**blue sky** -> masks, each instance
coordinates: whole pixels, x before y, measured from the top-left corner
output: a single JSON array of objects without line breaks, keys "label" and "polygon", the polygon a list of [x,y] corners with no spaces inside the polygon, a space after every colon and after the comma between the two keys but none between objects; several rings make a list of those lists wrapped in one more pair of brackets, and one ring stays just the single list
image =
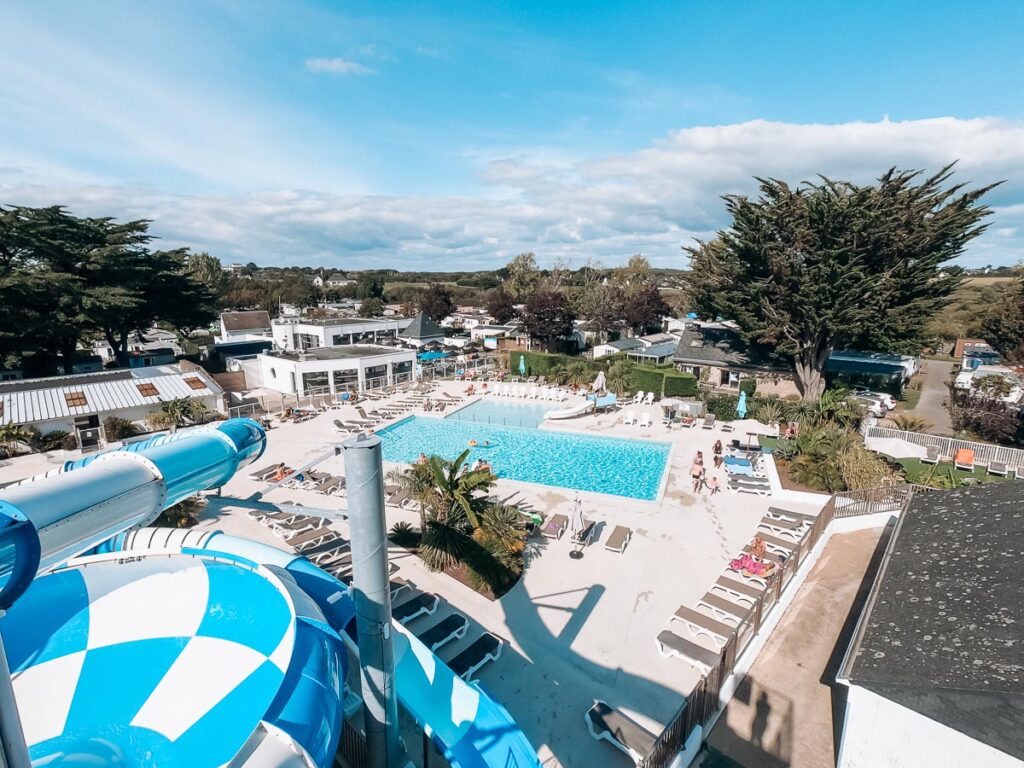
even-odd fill
[{"label": "blue sky", "polygon": [[1024,258],[1024,49],[1019,44],[1024,4],[1003,2],[857,3],[832,2],[488,3],[458,2],[37,2],[3,3],[0,96],[0,202],[25,204],[64,203],[81,213],[150,218],[168,244],[206,248],[226,260],[360,267],[467,269],[496,266],[520,250],[534,250],[543,261],[619,263],[639,251],[663,266],[684,266],[679,247],[724,225],[720,194],[752,191],[755,173],[798,181],[819,172],[867,181],[891,165],[930,169],[959,159],[962,179],[978,183],[1007,180],[992,196],[993,226],[963,259],[967,265],[1014,263]]}]

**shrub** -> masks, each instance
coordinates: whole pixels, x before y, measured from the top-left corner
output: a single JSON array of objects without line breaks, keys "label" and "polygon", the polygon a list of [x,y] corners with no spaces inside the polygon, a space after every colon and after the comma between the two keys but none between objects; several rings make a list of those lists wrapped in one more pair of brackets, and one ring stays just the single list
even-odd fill
[{"label": "shrub", "polygon": [[755,393],[757,386],[756,378],[742,378],[738,387],[740,392],[746,392],[747,396],[750,397]]},{"label": "shrub", "polygon": [[779,422],[783,419],[785,412],[783,404],[778,399],[766,399],[764,400],[755,400],[753,406],[750,410],[752,417],[764,424],[770,424],[774,422]]},{"label": "shrub", "polygon": [[664,387],[663,392],[665,397],[693,397],[697,395],[698,391],[698,382],[696,377],[691,374],[683,373],[666,373],[664,377]]},{"label": "shrub", "polygon": [[73,433],[68,433],[61,441],[61,448],[64,450],[76,450],[79,446],[77,434]]},{"label": "shrub", "polygon": [[716,419],[722,421],[730,421],[738,418],[736,407],[738,403],[738,396],[727,394],[721,394],[711,393],[705,396],[705,406],[707,411],[715,415]]},{"label": "shrub", "polygon": [[664,372],[647,366],[637,365],[632,368],[630,375],[630,387],[633,391],[654,392],[657,399],[661,397],[664,385],[665,376]]},{"label": "shrub", "polygon": [[404,521],[400,521],[395,523],[389,531],[389,538],[395,545],[406,548],[414,548],[420,545],[421,533],[418,528]]},{"label": "shrub", "polygon": [[126,438],[132,437],[138,434],[138,428],[131,420],[112,416],[104,420],[103,425],[106,438],[111,441],[122,440]]},{"label": "shrub", "polygon": [[[43,451],[49,451],[58,449],[73,450],[77,445],[77,438],[72,434],[64,430],[54,430],[44,435],[39,439],[40,449]],[[65,448],[65,445],[70,437],[74,444],[72,448]]]},{"label": "shrub", "polygon": [[910,432],[927,432],[931,426],[930,422],[919,416],[907,414],[900,414],[892,417],[891,421],[897,429]]}]

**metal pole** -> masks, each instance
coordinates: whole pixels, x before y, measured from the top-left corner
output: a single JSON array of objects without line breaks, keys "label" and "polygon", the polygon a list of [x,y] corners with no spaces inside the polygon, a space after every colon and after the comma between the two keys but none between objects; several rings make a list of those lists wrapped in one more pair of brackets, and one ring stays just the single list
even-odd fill
[{"label": "metal pole", "polygon": [[[31,763],[14,695],[12,678],[3,643],[2,635],[0,635],[0,765],[4,768],[31,768]],[[0,609],[0,620],[6,613]]]},{"label": "metal pole", "polygon": [[356,613],[365,727],[370,768],[398,768],[403,764],[399,739],[397,698],[394,686],[394,654],[392,638],[390,593],[383,483],[381,441],[379,437],[364,435],[343,443],[353,566],[353,594]]}]

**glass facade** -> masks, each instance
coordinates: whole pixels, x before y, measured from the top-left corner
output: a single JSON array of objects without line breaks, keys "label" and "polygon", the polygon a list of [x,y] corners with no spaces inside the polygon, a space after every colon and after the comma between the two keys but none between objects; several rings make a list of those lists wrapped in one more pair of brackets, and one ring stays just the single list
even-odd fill
[{"label": "glass facade", "polygon": [[302,384],[303,392],[307,394],[319,394],[326,393],[330,388],[329,373],[326,371],[317,371],[319,372],[302,373]]}]

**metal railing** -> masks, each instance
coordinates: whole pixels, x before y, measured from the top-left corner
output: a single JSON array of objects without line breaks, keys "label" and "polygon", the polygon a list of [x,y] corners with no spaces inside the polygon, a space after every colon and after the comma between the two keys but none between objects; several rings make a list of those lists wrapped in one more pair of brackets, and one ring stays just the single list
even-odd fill
[{"label": "metal railing", "polygon": [[951,459],[955,457],[956,451],[966,449],[973,451],[975,463],[988,464],[999,461],[1010,467],[1024,468],[1024,450],[1015,448],[923,433],[912,432],[882,427],[872,426],[865,429],[865,438],[888,438],[899,439],[924,447],[933,446],[938,447],[941,456]]},{"label": "metal railing", "polygon": [[368,750],[365,736],[346,721],[343,721],[343,727],[335,758],[335,765],[339,768],[365,768],[368,764]]},{"label": "metal railing", "polygon": [[759,634],[764,624],[794,579],[800,567],[825,533],[834,519],[905,510],[915,492],[928,489],[921,486],[904,484],[897,486],[834,494],[785,560],[765,591],[757,598],[721,651],[719,664],[702,677],[658,737],[652,750],[646,758],[637,765],[641,768],[665,768],[683,748],[696,727],[708,724],[721,707],[721,689],[735,669],[739,660]]}]

